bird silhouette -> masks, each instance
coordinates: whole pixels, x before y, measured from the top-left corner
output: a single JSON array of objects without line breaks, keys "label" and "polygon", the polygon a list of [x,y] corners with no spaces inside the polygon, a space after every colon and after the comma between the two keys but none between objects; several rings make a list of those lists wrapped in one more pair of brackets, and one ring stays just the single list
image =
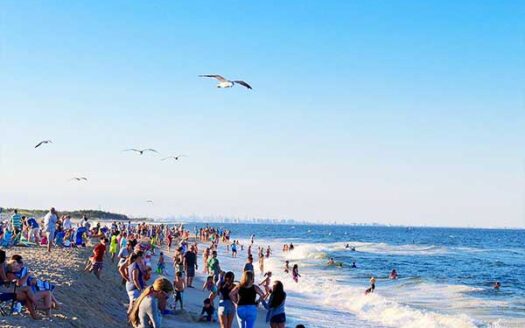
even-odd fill
[{"label": "bird silhouette", "polygon": [[44,144],[52,143],[52,141],[50,140],[44,140],[40,142],[36,145],[35,146],[34,148],[37,148]]},{"label": "bird silhouette", "polygon": [[182,157],[186,157],[186,155],[180,154],[182,155],[170,156],[166,157],[160,160],[164,161],[169,159],[173,159],[177,161]]},{"label": "bird silhouette", "polygon": [[78,181],[87,181],[89,180],[85,177],[74,177],[69,180],[71,181],[73,180]]},{"label": "bird silhouette", "polygon": [[145,151],[146,152],[149,152],[160,153],[156,150],[151,148],[145,149],[137,149],[133,148],[131,149],[127,149],[123,151],[132,151],[136,152],[140,155],[143,155]]}]

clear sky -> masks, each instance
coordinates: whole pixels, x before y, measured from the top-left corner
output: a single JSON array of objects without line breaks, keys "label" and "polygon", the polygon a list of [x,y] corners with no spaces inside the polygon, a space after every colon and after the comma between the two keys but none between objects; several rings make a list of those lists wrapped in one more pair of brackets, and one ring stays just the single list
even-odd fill
[{"label": "clear sky", "polygon": [[[245,217],[291,218],[331,222],[376,222],[396,224],[447,226],[525,226],[525,1],[281,1],[28,1],[4,0],[0,2],[0,206],[67,209],[100,208],[135,215],[215,215]],[[197,74],[219,73],[233,79],[246,79],[254,88],[215,89],[215,81],[198,78]],[[121,151],[131,147],[154,147],[164,155],[183,153],[189,156],[177,162],[160,161],[161,155],[138,155]],[[89,183],[68,182],[72,176],[87,176]],[[50,138],[54,143],[34,150],[36,142]]]}]

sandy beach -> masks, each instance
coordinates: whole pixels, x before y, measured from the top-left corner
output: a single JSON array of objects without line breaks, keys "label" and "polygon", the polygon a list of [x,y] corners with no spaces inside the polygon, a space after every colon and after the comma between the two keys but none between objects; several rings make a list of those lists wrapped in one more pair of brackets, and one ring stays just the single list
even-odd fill
[{"label": "sandy beach", "polygon": [[106,326],[117,327],[126,327],[126,316],[125,305],[128,299],[120,283],[118,273],[108,258],[104,270],[102,280],[98,281],[94,275],[83,272],[85,262],[92,252],[91,247],[73,249],[59,248],[54,248],[51,253],[47,253],[44,247],[13,247],[6,250],[8,257],[18,253],[23,257],[25,264],[36,278],[47,280],[56,285],[54,293],[57,299],[63,305],[57,310],[52,310],[50,317],[37,321],[33,320],[26,314],[0,317],[0,326],[6,327],[100,327],[102,321]]},{"label": "sandy beach", "polygon": [[[37,321],[31,319],[28,314],[17,314],[7,317],[0,317],[0,326],[8,328],[21,327],[99,327],[103,326],[112,327],[128,327],[126,312],[128,298],[125,289],[121,284],[121,279],[117,271],[116,264],[111,263],[110,257],[106,255],[101,281],[97,280],[94,275],[83,271],[85,262],[92,252],[92,247],[71,249],[63,248],[54,248],[51,253],[47,253],[44,247],[13,247],[7,250],[8,257],[18,253],[23,257],[25,264],[35,276],[43,280],[48,280],[56,285],[55,296],[62,305],[59,309],[53,310],[50,317]],[[202,291],[201,287],[205,279],[205,275],[198,270],[194,282],[195,288],[187,288],[184,293],[184,310],[179,309],[173,314],[168,314],[163,317],[165,327],[173,326],[185,328],[196,327],[216,327],[219,323],[198,322],[203,301],[210,293]],[[166,262],[166,276],[173,281],[173,259],[169,256],[165,256]],[[257,327],[265,327],[265,309],[259,309]],[[159,251],[152,258],[152,265],[155,269]],[[153,282],[158,275],[154,274],[149,283]],[[201,259],[199,255],[199,264]]]}]

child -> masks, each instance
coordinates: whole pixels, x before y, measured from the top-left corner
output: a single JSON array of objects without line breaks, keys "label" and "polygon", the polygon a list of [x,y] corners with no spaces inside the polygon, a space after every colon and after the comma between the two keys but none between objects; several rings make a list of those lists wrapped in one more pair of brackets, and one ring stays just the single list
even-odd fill
[{"label": "child", "polygon": [[174,283],[175,291],[175,301],[173,309],[176,310],[176,305],[178,300],[180,302],[181,310],[183,309],[183,301],[182,297],[185,287],[185,283],[183,278],[182,280],[182,273],[177,271]]},{"label": "child", "polygon": [[264,299],[265,298],[271,293],[271,289],[270,286],[271,282],[272,272],[268,272],[264,274],[264,277],[266,277],[259,285],[264,287],[265,293]]},{"label": "child", "polygon": [[203,285],[202,289],[203,291],[207,291],[215,293],[217,288],[214,282],[214,276],[210,276],[212,275],[208,276],[206,281]]},{"label": "child", "polygon": [[296,263],[293,267],[292,271],[292,275],[293,279],[297,284],[298,282],[298,277],[300,277],[300,274],[298,272],[298,266]]},{"label": "child", "polygon": [[211,322],[214,314],[215,310],[209,298],[206,298],[203,303],[203,307],[201,312],[201,316],[199,320],[200,321],[206,321]]},{"label": "child", "polygon": [[165,264],[163,252],[160,252],[158,261],[157,265],[157,269],[156,272],[161,275],[165,275]]},{"label": "child", "polygon": [[235,244],[235,240],[231,247],[232,255],[233,259],[234,258],[237,256],[237,245]]}]

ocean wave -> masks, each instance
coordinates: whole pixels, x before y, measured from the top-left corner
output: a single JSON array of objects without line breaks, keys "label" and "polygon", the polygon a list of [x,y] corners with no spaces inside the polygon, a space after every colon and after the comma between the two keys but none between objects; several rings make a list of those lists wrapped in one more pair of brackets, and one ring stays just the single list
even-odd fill
[{"label": "ocean wave", "polygon": [[[301,307],[305,301],[305,295],[308,300],[308,304],[315,302],[324,309],[328,316],[333,311],[348,311],[361,320],[368,322],[374,322],[381,326],[414,328],[425,327],[477,327],[477,322],[466,314],[455,315],[445,314],[405,305],[384,294],[380,291],[365,296],[363,287],[350,285],[348,279],[343,277],[335,277],[325,274],[306,273],[305,269],[299,283],[294,283],[290,276],[280,273],[282,265],[277,259],[272,259],[266,262],[268,268],[274,272],[274,277],[283,281],[288,292],[297,297],[292,297],[288,306]],[[443,293],[456,294],[471,289],[466,286],[450,286],[443,290]],[[423,288],[421,294],[425,293]]]},{"label": "ocean wave", "polygon": [[348,252],[349,254],[353,253],[350,248],[346,248],[346,244],[350,244],[350,247],[355,247],[355,252],[361,252],[377,254],[408,255],[431,255],[446,254],[449,250],[444,247],[431,245],[427,246],[423,245],[392,245],[384,243],[350,242],[346,243],[342,243],[319,244],[301,244],[295,247],[294,251],[286,254],[286,258],[294,260],[311,259],[326,259],[331,253],[338,252]]}]

